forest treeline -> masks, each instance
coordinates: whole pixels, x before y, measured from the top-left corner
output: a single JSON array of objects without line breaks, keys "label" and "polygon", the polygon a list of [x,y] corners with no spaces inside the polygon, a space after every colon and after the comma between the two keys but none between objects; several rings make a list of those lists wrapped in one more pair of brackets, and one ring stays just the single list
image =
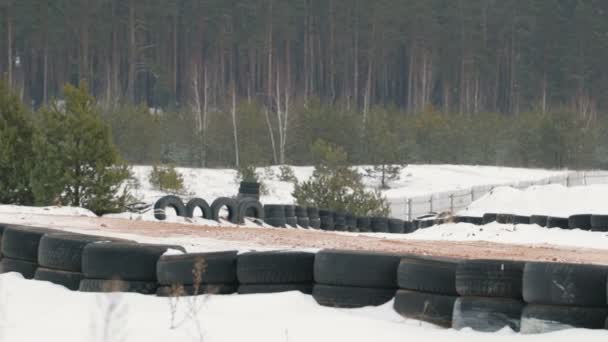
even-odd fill
[{"label": "forest treeline", "polygon": [[0,5],[0,71],[25,103],[36,109],[61,96],[62,85],[86,83],[111,125],[115,141],[129,161],[146,163],[165,161],[188,165],[227,166],[255,163],[311,163],[309,148],[317,138],[343,146],[353,162],[453,162],[558,167],[599,167],[608,164],[603,114],[608,107],[608,2],[597,0],[203,0],[4,0]]}]

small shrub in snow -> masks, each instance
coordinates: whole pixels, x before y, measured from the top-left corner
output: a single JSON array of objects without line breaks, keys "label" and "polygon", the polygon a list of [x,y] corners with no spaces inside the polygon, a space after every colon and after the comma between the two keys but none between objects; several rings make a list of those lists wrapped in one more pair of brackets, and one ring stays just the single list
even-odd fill
[{"label": "small shrub in snow", "polygon": [[184,182],[181,174],[177,172],[177,171],[173,165],[154,165],[150,173],[149,178],[150,183],[157,189],[163,191],[175,194],[180,194],[185,192]]},{"label": "small shrub in snow", "polygon": [[279,167],[280,174],[279,175],[279,180],[285,182],[287,182],[296,183],[297,181],[294,171],[290,166],[286,165],[283,165]]}]

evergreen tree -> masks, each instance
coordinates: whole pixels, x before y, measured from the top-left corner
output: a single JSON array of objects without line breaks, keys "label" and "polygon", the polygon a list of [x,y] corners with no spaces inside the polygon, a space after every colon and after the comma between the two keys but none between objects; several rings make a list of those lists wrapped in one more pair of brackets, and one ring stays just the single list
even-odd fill
[{"label": "evergreen tree", "polygon": [[311,180],[296,183],[293,195],[299,205],[326,208],[333,210],[350,212],[356,215],[387,215],[389,210],[386,200],[377,192],[369,192],[365,190],[360,174],[354,169],[347,165],[347,155],[341,148],[330,145],[320,140],[313,145],[312,149],[317,161]]},{"label": "evergreen tree", "polygon": [[41,137],[35,140],[36,162],[32,179],[33,192],[37,203],[43,205],[56,204],[85,207],[98,214],[118,211],[124,208],[129,198],[128,188],[123,187],[124,182],[130,177],[130,170],[122,160],[116,148],[112,143],[109,129],[101,120],[94,105],[94,99],[89,95],[85,85],[78,88],[68,85],[64,88],[65,106],[56,105],[42,110],[40,121]]},{"label": "evergreen tree", "polygon": [[25,109],[17,96],[11,93],[5,82],[0,82],[0,203],[29,205],[33,203],[33,196],[30,185],[30,173],[34,163],[32,142],[36,134],[35,128],[32,124]]}]

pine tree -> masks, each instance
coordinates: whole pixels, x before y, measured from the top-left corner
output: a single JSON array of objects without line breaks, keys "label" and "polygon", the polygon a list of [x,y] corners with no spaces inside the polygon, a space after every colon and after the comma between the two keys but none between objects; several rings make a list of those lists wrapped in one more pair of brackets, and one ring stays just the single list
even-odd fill
[{"label": "pine tree", "polygon": [[308,181],[296,183],[293,195],[299,205],[310,206],[348,212],[358,215],[388,215],[389,209],[385,199],[377,192],[369,192],[365,190],[360,174],[354,169],[347,165],[347,155],[342,149],[319,140],[313,145],[312,149],[317,161],[312,177]]},{"label": "pine tree", "polygon": [[98,214],[118,211],[124,208],[129,197],[127,188],[122,185],[130,176],[130,171],[127,165],[123,162],[111,140],[109,128],[102,122],[94,106],[94,100],[88,93],[85,85],[78,88],[68,85],[64,88],[65,106],[54,105],[41,111],[40,128],[42,133],[39,139],[35,139],[36,163],[32,179],[33,192],[37,203],[43,205],[56,204],[85,207]]},{"label": "pine tree", "polygon": [[16,96],[10,92],[5,82],[0,82],[0,203],[8,203],[26,205],[33,203],[33,196],[30,185],[30,175],[31,169],[34,164],[33,157],[33,150],[32,141],[36,133],[35,127],[32,125],[22,104]]}]

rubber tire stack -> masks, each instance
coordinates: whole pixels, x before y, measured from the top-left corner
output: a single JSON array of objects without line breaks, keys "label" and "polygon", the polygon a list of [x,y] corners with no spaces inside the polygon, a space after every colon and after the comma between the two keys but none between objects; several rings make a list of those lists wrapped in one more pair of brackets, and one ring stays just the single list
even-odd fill
[{"label": "rubber tire stack", "polygon": [[342,212],[334,212],[333,214],[334,226],[334,230],[337,231],[347,231],[346,217],[346,213]]},{"label": "rubber tire stack", "polygon": [[345,218],[346,220],[346,222],[347,230],[351,232],[359,232],[359,230],[357,227],[357,217],[354,215],[350,213],[347,213]]},{"label": "rubber tire stack", "polygon": [[316,254],[305,252],[275,251],[269,252],[252,252],[240,254],[237,259],[236,275],[239,283],[238,294],[271,293],[291,291],[300,291],[307,294],[312,293],[313,277],[313,267]]},{"label": "rubber tire stack", "polygon": [[315,284],[313,288],[313,297],[320,305],[343,308],[354,308],[381,305],[391,300],[394,296],[397,288],[396,273],[401,257],[393,254],[362,252],[358,251],[322,250],[316,254],[314,266],[314,276]]},{"label": "rubber tire stack", "polygon": [[522,300],[522,280],[524,263],[520,262],[493,260],[466,260],[459,263],[456,272],[456,290],[460,297],[455,301],[453,316],[453,328],[457,329],[470,328],[474,330],[485,332],[494,332],[502,329],[507,326],[517,333],[520,328],[520,318],[524,304]]},{"label": "rubber tire stack", "polygon": [[324,209],[320,209],[322,210],[319,210],[320,220],[320,228],[323,230],[329,231],[333,231],[334,229],[334,214],[332,211]]},{"label": "rubber tire stack", "polygon": [[223,251],[225,252],[204,253],[165,255],[160,257],[156,269],[159,286],[156,292],[158,296],[169,297],[189,296],[203,294],[230,294],[236,292],[237,288],[236,269],[236,265],[237,251]]},{"label": "rubber tire stack", "polygon": [[284,205],[285,215],[286,224],[291,227],[296,228],[297,226],[297,218],[295,212],[295,206],[293,205]]},{"label": "rubber tire stack", "polygon": [[357,228],[359,232],[371,232],[371,219],[368,217],[357,217]]},{"label": "rubber tire stack", "polygon": [[527,304],[522,314],[521,332],[533,334],[550,332],[572,328],[603,329],[608,315],[608,309],[606,301],[608,266],[584,265],[553,263],[530,262],[526,264],[523,276],[523,297]]},{"label": "rubber tire stack", "polygon": [[390,233],[397,234],[403,234],[405,229],[404,221],[400,219],[389,219],[388,221],[389,231]]},{"label": "rubber tire stack", "polygon": [[71,290],[75,291],[79,289],[80,283],[84,276],[82,272],[82,257],[84,249],[87,245],[94,243],[109,242],[115,239],[105,237],[68,233],[58,233],[54,234],[45,234],[40,240],[38,251],[38,263],[40,266],[36,271],[34,279],[45,281],[49,281],[55,284],[63,286]]},{"label": "rubber tire stack", "polygon": [[0,263],[0,273],[17,272],[21,274],[25,279],[30,279],[34,278],[38,265],[38,248],[41,238],[46,234],[50,234],[58,232],[54,230],[14,225],[6,225],[2,234],[2,242],[1,247],[3,257]]},{"label": "rubber tire stack", "polygon": [[265,223],[271,226],[275,227],[286,228],[285,210],[284,205],[270,204],[264,206]]},{"label": "rubber tire stack", "polygon": [[239,199],[246,198],[253,198],[257,200],[259,200],[260,196],[260,183],[254,182],[248,182],[242,181],[240,183],[238,197]]},{"label": "rubber tire stack", "polygon": [[315,207],[307,207],[307,212],[309,220],[309,224],[311,228],[316,229],[320,229],[321,227],[321,220],[319,214],[319,209]]},{"label": "rubber tire stack", "polygon": [[380,233],[388,233],[389,231],[389,226],[388,219],[384,217],[372,217],[371,220],[371,229],[373,232]]},{"label": "rubber tire stack", "polygon": [[308,216],[308,208],[306,207],[300,206],[296,206],[295,208],[295,212],[298,226],[302,227],[303,228],[310,228],[310,220]]},{"label": "rubber tire stack", "polygon": [[608,232],[608,215],[592,215],[591,220],[591,231],[593,231]]},{"label": "rubber tire stack", "polygon": [[409,256],[401,259],[397,272],[397,279],[400,290],[395,295],[394,310],[405,317],[428,322],[448,328],[452,326],[452,317],[454,304],[457,298],[455,283],[455,276],[458,260],[443,258],[426,258],[415,256]]},{"label": "rubber tire stack", "polygon": [[117,243],[96,243],[85,246],[82,258],[82,268],[85,278],[81,281],[79,290],[85,292],[135,292],[143,294],[155,294],[158,288],[157,271],[157,263],[160,258],[169,248],[180,249],[185,252],[181,246],[152,245],[119,242]]}]

